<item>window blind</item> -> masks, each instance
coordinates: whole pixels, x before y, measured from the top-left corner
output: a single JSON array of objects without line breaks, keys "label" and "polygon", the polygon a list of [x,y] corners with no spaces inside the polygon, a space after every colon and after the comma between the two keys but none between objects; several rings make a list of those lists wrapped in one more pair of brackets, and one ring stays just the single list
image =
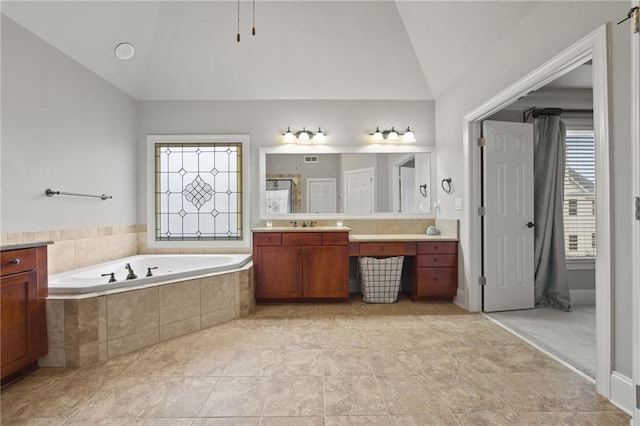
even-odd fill
[{"label": "window blind", "polygon": [[584,131],[568,130],[566,140],[566,163],[564,185],[564,208],[565,250],[567,259],[592,257],[596,255],[595,233],[596,228],[595,213],[595,162],[594,135],[593,131]]}]

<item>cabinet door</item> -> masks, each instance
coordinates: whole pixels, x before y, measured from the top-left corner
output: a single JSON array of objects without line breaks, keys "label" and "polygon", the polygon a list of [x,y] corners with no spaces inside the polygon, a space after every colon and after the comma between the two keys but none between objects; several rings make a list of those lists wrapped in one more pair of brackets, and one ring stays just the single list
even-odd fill
[{"label": "cabinet door", "polygon": [[257,275],[256,288],[256,294],[257,298],[284,299],[289,298],[300,298],[302,295],[302,259],[300,246],[265,246],[259,248],[259,271]]},{"label": "cabinet door", "polygon": [[348,246],[305,246],[303,249],[303,296],[309,298],[348,298]]},{"label": "cabinet door", "polygon": [[37,273],[34,271],[7,276],[0,278],[1,339],[1,375],[4,377],[25,367],[37,360],[39,347],[34,344],[37,337],[39,323],[38,314],[37,281]]}]

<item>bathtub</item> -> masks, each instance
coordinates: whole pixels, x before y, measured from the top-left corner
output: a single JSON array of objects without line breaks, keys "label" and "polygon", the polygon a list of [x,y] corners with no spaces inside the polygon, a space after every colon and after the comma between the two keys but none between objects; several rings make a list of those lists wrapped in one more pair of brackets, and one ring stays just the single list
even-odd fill
[{"label": "bathtub", "polygon": [[[212,254],[210,255],[138,255],[120,259],[49,276],[48,285],[50,295],[65,294],[108,293],[114,290],[121,290],[163,284],[210,275],[216,273],[238,269],[248,264],[252,259],[251,254]],[[138,278],[129,280],[126,279],[128,272],[125,266],[128,262]],[[101,276],[112,272],[117,282],[108,283],[110,275]],[[154,276],[147,277],[148,268],[155,268],[150,271]]]}]

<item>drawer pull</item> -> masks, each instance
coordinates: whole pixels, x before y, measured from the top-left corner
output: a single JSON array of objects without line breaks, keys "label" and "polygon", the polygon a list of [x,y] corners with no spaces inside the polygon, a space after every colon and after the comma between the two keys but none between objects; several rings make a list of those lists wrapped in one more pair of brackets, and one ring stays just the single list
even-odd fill
[{"label": "drawer pull", "polygon": [[267,237],[266,240],[268,242],[272,239],[269,237]]},{"label": "drawer pull", "polygon": [[12,259],[8,262],[11,264],[16,265],[20,264],[20,262],[21,262],[19,258],[14,258],[16,259]]}]

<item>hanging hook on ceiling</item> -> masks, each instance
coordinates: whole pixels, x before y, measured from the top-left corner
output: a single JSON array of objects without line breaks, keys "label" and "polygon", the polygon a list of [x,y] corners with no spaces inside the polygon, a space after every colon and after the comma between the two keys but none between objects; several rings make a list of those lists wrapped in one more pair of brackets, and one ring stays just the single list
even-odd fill
[{"label": "hanging hook on ceiling", "polygon": [[535,106],[533,107],[528,109],[523,112],[523,123],[526,123],[533,114],[533,112],[536,108]]}]

